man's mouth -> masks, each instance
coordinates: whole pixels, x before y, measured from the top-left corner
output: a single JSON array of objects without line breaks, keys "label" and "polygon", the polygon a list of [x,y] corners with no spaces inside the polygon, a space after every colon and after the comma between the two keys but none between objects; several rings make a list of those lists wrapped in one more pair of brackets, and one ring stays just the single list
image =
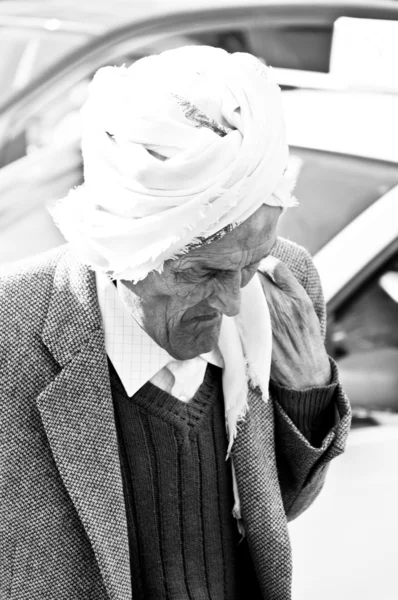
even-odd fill
[{"label": "man's mouth", "polygon": [[220,316],[221,316],[219,312],[215,311],[211,313],[198,314],[193,316],[189,318],[185,320],[185,318],[183,321],[185,324],[201,322],[209,322],[217,320]]},{"label": "man's mouth", "polygon": [[217,312],[215,312],[210,314],[204,315],[199,315],[195,317],[194,317],[190,320],[201,321],[209,321],[217,319],[219,317],[219,313]]}]

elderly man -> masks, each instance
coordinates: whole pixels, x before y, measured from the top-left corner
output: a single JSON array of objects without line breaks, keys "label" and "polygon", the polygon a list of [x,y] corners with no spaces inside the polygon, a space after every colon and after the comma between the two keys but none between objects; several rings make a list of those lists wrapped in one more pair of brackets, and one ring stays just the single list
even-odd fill
[{"label": "elderly man", "polygon": [[288,155],[278,86],[270,78],[269,70],[252,56],[203,47],[176,49],[138,62],[129,68],[104,68],[95,76],[83,114],[83,150],[86,183],[57,204],[52,214],[70,244],[26,263],[7,266],[1,280],[1,501],[0,596],[9,599],[182,600],[288,600],[291,596],[291,558],[287,522],[303,512],[320,492],[330,460],[343,452],[350,421],[349,405],[340,387],[336,367],[324,351],[325,311],[318,275],[306,250],[275,236],[281,213],[294,203],[286,170]]}]

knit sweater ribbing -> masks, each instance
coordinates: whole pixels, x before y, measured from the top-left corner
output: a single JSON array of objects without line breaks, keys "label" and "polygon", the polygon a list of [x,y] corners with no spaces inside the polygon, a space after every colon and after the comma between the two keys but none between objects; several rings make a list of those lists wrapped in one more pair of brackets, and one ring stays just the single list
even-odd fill
[{"label": "knit sweater ribbing", "polygon": [[245,540],[240,544],[236,524],[231,514],[233,502],[230,463],[225,461],[227,443],[225,433],[221,379],[221,370],[209,365],[203,384],[189,403],[182,402],[148,382],[133,398],[128,398],[114,369],[110,363],[110,375],[123,478],[129,538],[133,596],[134,600],[237,600],[249,597],[253,600],[261,599]]}]

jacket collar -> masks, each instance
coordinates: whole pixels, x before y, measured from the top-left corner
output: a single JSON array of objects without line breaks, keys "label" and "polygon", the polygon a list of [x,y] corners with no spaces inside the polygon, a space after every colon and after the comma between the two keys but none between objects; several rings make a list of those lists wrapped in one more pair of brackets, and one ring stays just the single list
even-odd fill
[{"label": "jacket collar", "polygon": [[66,250],[61,256],[55,271],[52,291],[45,323],[43,328],[42,339],[61,367],[65,366],[74,358],[93,335],[102,330],[101,318],[96,293],[95,274],[77,260],[70,250]]},{"label": "jacket collar", "polygon": [[95,276],[67,250],[61,257],[57,266],[47,315],[42,334],[43,341],[62,369],[58,375],[37,398],[37,403],[46,432],[59,472],[91,542],[108,594],[112,600],[126,600],[131,598],[131,588],[127,528],[117,440],[103,333],[96,292]]}]

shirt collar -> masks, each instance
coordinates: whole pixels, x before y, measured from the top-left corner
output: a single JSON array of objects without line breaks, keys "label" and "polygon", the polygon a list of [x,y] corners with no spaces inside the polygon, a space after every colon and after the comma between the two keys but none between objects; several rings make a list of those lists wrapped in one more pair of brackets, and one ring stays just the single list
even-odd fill
[{"label": "shirt collar", "polygon": [[[171,361],[182,363],[186,361],[176,361],[147,334],[137,323],[120,298],[116,288],[105,274],[96,273],[96,279],[97,293],[104,331],[106,352],[114,367],[127,393],[131,397],[148,381],[159,371]],[[203,359],[222,368],[223,362],[218,350],[202,355]]]}]

